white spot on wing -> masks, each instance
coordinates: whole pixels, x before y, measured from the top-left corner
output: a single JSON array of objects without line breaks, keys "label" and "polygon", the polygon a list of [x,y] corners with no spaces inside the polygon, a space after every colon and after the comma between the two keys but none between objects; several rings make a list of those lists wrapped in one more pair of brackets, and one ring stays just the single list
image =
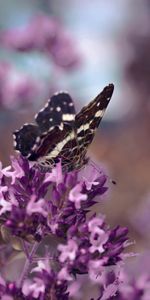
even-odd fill
[{"label": "white spot on wing", "polygon": [[44,108],[47,108],[49,104],[49,99],[48,101],[45,105]]},{"label": "white spot on wing", "polygon": [[62,130],[63,130],[64,126],[65,125],[61,122],[60,126],[59,124],[59,129]]},{"label": "white spot on wing", "polygon": [[70,121],[74,120],[75,117],[74,114],[63,114],[62,117],[63,121]]},{"label": "white spot on wing", "polygon": [[69,106],[72,107],[74,105],[71,101],[71,103],[69,103]]},{"label": "white spot on wing", "polygon": [[14,139],[13,144],[15,148],[17,145],[17,144],[14,134],[13,136]]},{"label": "white spot on wing", "polygon": [[[33,151],[38,147],[36,146],[40,143],[40,139],[41,140],[39,136],[38,136],[35,141],[35,143],[31,149]],[[30,152],[29,155],[30,157]]]},{"label": "white spot on wing", "polygon": [[104,115],[105,109],[104,110],[100,110],[96,112],[95,117],[97,118],[98,117],[102,117]]},{"label": "white spot on wing", "polygon": [[56,96],[60,94],[68,94],[68,92],[66,91],[58,91],[60,92],[56,92],[52,95],[55,96]]},{"label": "white spot on wing", "polygon": [[59,111],[57,112],[61,111],[61,107],[57,106],[59,107],[56,107],[56,111]]}]

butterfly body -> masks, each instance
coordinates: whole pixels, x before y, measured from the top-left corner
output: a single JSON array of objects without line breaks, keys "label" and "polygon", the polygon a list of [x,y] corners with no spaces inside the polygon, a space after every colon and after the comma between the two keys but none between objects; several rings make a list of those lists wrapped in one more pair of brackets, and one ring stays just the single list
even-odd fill
[{"label": "butterfly body", "polygon": [[28,158],[29,160],[34,161],[44,170],[50,170],[61,159],[63,170],[66,172],[81,168],[89,160],[86,156],[88,146],[90,145],[94,137],[96,129],[97,129],[112,95],[114,88],[113,83],[104,88],[104,90],[92,101],[86,106],[82,108],[78,114],[75,114],[74,104],[69,94],[62,92],[63,93],[54,94],[44,107],[35,117],[36,124],[26,124],[21,127],[21,129],[14,132],[15,149],[19,151],[24,156]]}]

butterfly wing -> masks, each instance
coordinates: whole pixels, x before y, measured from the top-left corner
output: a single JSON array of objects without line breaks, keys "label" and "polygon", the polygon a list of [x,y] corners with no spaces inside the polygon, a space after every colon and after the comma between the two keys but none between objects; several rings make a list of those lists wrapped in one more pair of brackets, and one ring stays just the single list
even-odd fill
[{"label": "butterfly wing", "polygon": [[53,166],[61,159],[62,166],[71,163],[72,159],[72,147],[74,143],[75,141],[76,143],[75,137],[75,133],[73,129],[68,124],[64,124],[63,129],[61,129],[57,126],[46,134],[41,139],[41,141],[37,148],[34,152],[30,157],[30,160],[37,161],[39,165],[45,168],[50,168]]},{"label": "butterfly wing", "polygon": [[69,94],[65,92],[61,92],[61,93],[54,94],[48,101],[43,109],[41,109],[39,113],[35,116],[35,120],[39,127],[42,133],[46,133],[51,130],[56,126],[60,127],[61,129],[63,128],[63,124],[69,124],[71,127],[74,123],[75,117],[75,110],[73,101]]},{"label": "butterfly wing", "polygon": [[[72,127],[74,123],[75,115],[75,110],[74,106],[73,101],[69,94],[65,92],[60,92],[62,93],[54,94],[48,101],[43,109],[41,109],[39,113],[35,116],[35,120],[37,124],[26,124],[22,126],[20,130],[15,131],[13,135],[14,139],[14,148],[19,151],[22,155],[28,157],[31,161],[35,157],[39,158],[40,153],[42,155],[46,155],[48,151],[52,149],[51,145],[53,146],[57,141],[58,143],[61,133],[61,131],[57,128],[63,129],[64,124],[68,124],[70,127],[69,132]],[[66,126],[63,133],[66,134]],[[52,131],[49,135],[48,133]]]},{"label": "butterfly wing", "polygon": [[114,84],[109,84],[109,85],[105,87],[101,93],[92,101],[86,106],[82,108],[82,109],[76,116],[75,121],[77,138],[81,155],[82,156],[86,155],[87,149],[87,148],[91,143],[94,137],[95,133],[95,131],[98,127],[101,121],[107,107],[112,96],[114,88]]},{"label": "butterfly wing", "polygon": [[14,142],[14,146],[15,150],[19,151],[23,156],[28,157],[29,157],[32,151],[34,151],[35,145],[36,147],[39,142],[40,138],[40,132],[39,127],[33,124],[25,124],[19,129],[21,130],[16,130],[13,134]]},{"label": "butterfly wing", "polygon": [[49,159],[55,159],[61,158],[63,168],[65,171],[69,171],[80,168],[84,164],[87,162],[85,155],[86,154],[88,145],[92,142],[95,132],[95,131],[99,125],[108,104],[111,98],[113,91],[114,87],[112,84],[106,87],[105,87],[103,91],[88,105],[81,110],[79,114],[76,114],[74,127],[70,127],[65,124],[63,131],[61,132],[57,141],[55,139],[55,147],[49,153]]},{"label": "butterfly wing", "polygon": [[88,145],[92,142],[95,132],[101,120],[112,95],[114,87],[112,83],[109,86],[105,87],[103,91],[89,104],[82,109],[75,117],[75,110],[73,102],[68,93],[59,93],[52,96],[45,106],[35,117],[37,125],[31,124],[26,124],[19,130],[14,133],[15,143],[15,149],[20,151],[23,156],[27,156],[29,160],[37,161],[42,166],[50,168],[56,164],[59,160],[61,158],[63,168],[66,172],[81,167],[85,161],[85,154],[86,154]]},{"label": "butterfly wing", "polygon": [[61,162],[64,170],[69,171],[80,168],[87,160],[85,158],[85,153],[86,155],[88,145],[92,142],[95,132],[102,118],[106,108],[111,98],[114,89],[113,85],[108,85],[110,86],[105,87],[103,91],[89,104],[81,110],[79,114],[76,115],[75,119],[75,123],[71,126],[68,124],[64,124],[63,128],[56,127],[47,133],[43,139],[39,148],[37,150],[36,155],[33,159],[38,161],[38,163],[44,167],[52,167],[61,157]]}]

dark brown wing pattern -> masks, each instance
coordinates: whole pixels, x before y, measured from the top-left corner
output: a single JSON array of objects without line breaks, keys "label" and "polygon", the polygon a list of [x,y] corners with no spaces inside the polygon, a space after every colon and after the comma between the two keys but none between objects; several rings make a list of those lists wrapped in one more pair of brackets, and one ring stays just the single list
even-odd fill
[{"label": "dark brown wing pattern", "polygon": [[19,150],[22,155],[28,157],[29,160],[35,161],[42,167],[50,169],[61,159],[63,170],[68,171],[82,167],[86,162],[86,156],[87,148],[94,138],[95,132],[99,125],[109,102],[113,93],[114,85],[110,84],[104,88],[102,92],[92,101],[87,106],[83,107],[79,113],[75,116],[75,110],[73,102],[68,93],[59,93],[52,96],[45,106],[35,117],[36,124],[26,124],[19,130],[14,133],[15,143],[15,149]]},{"label": "dark brown wing pattern", "polygon": [[112,96],[114,88],[114,84],[109,84],[111,85],[106,86],[100,94],[92,101],[86,106],[82,108],[80,112],[76,115],[75,120],[76,130],[77,134],[77,138],[80,150],[80,154],[82,158],[84,157],[87,151],[88,146],[90,145],[94,137],[96,129],[97,129],[101,121]]}]

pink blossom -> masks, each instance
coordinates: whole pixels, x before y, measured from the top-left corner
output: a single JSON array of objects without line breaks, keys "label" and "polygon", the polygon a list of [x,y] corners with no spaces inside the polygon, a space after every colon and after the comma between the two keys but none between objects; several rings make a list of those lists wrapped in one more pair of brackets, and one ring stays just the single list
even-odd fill
[{"label": "pink blossom", "polygon": [[58,273],[58,278],[59,280],[63,280],[72,281],[73,279],[73,278],[69,273],[67,267],[63,267]]},{"label": "pink blossom", "polygon": [[2,168],[2,164],[0,161],[0,180],[3,176],[10,177],[12,176],[12,172],[8,170],[11,170],[11,166],[8,166],[4,168]]},{"label": "pink blossom", "polygon": [[105,267],[103,265],[105,262],[105,260],[103,259],[99,260],[90,260],[89,263],[89,276],[90,280],[96,283],[103,283],[105,280],[105,272],[104,274]]},{"label": "pink blossom", "polygon": [[91,232],[90,237],[90,242],[92,246],[90,248],[90,252],[92,253],[96,251],[100,251],[98,252],[103,253],[105,249],[104,249],[103,245],[107,242],[108,238],[108,234],[103,230],[97,227],[95,227],[95,229]]},{"label": "pink blossom", "polygon": [[15,299],[11,296],[7,295],[3,295],[1,298],[1,300],[13,300]]},{"label": "pink blossom", "polygon": [[80,209],[81,207],[81,201],[83,201],[87,200],[87,195],[82,193],[81,194],[82,188],[82,183],[78,183],[74,188],[73,187],[69,194],[69,200],[73,202],[74,202],[75,207],[76,209]]},{"label": "pink blossom", "polygon": [[[2,168],[2,164],[0,161],[0,177],[1,179],[4,174],[7,177],[11,177],[11,184],[15,184],[14,183],[17,177],[18,178],[22,178],[20,177],[24,176],[24,172],[23,170],[16,159],[12,157],[12,166],[8,166],[4,168]],[[13,168],[15,170],[10,170]]]},{"label": "pink blossom", "polygon": [[60,262],[64,262],[69,259],[69,260],[73,261],[75,258],[77,253],[78,247],[78,246],[75,241],[71,239],[72,240],[69,240],[67,245],[60,244],[58,245],[58,249],[61,253],[59,257]]},{"label": "pink blossom", "polygon": [[12,174],[12,185],[15,181],[15,178],[20,178],[24,176],[25,174],[22,168],[18,162],[18,160],[13,157],[11,159],[12,163],[12,167],[14,170]]},{"label": "pink blossom", "polygon": [[100,214],[98,216],[91,219],[88,223],[88,227],[90,232],[92,232],[95,228],[99,227],[98,228],[102,226],[105,219],[105,216],[104,216]]},{"label": "pink blossom", "polygon": [[0,186],[0,199],[3,199],[3,192],[4,194],[7,190],[8,192],[8,187],[6,186]]},{"label": "pink blossom", "polygon": [[29,280],[27,280],[24,282],[22,290],[24,295],[27,296],[31,294],[34,298],[39,299],[40,294],[45,292],[45,285],[42,279],[38,278],[34,278],[34,281],[33,282]]},{"label": "pink blossom", "polygon": [[78,280],[71,282],[68,288],[69,293],[70,297],[73,297],[79,299],[83,299],[81,298],[82,294],[81,291],[82,285],[85,283],[81,281],[81,277],[80,280]]},{"label": "pink blossom", "polygon": [[44,181],[45,183],[48,182],[53,182],[57,183],[57,185],[61,183],[63,180],[63,176],[61,162],[57,163],[56,167],[54,167],[50,173],[46,173]]},{"label": "pink blossom", "polygon": [[34,268],[33,268],[31,272],[33,273],[34,272],[43,272],[41,271],[46,270],[48,274],[49,272],[50,274],[51,269],[49,263],[50,262],[46,259],[43,261],[39,260],[37,263],[38,266]]},{"label": "pink blossom", "polygon": [[87,190],[90,190],[94,184],[94,186],[95,186],[99,184],[99,180],[98,179],[100,175],[100,170],[97,170],[93,165],[89,163],[81,172],[80,176],[81,180],[85,183]]},{"label": "pink blossom", "polygon": [[4,214],[6,212],[11,211],[12,207],[12,204],[4,199],[5,198],[1,198],[0,201],[0,215]]},{"label": "pink blossom", "polygon": [[117,280],[115,281],[111,284],[108,285],[105,289],[103,293],[103,297],[102,295],[101,300],[107,300],[111,299],[111,297],[115,296],[118,290],[119,285],[119,281]]},{"label": "pink blossom", "polygon": [[55,234],[56,234],[56,232],[58,228],[58,224],[55,219],[53,222],[53,220],[51,221],[48,217],[47,224],[51,230],[52,233]]},{"label": "pink blossom", "polygon": [[28,204],[27,203],[26,211],[29,216],[33,214],[34,213],[39,213],[43,215],[45,217],[47,216],[48,212],[46,210],[46,204],[44,199],[38,199],[40,200],[36,201],[36,196],[34,195],[32,195],[30,200]]}]

